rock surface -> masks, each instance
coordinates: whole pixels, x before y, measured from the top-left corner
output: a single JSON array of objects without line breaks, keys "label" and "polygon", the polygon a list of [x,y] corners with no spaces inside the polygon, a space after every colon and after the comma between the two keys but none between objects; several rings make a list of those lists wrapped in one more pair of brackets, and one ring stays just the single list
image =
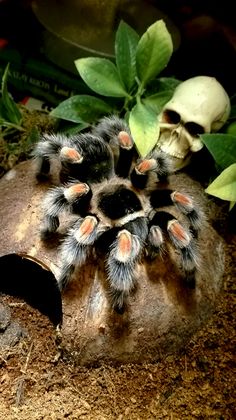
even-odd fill
[{"label": "rock surface", "polygon": [[[106,282],[102,260],[92,260],[79,270],[62,297],[63,322],[62,327],[62,349],[80,364],[92,364],[104,361],[108,363],[123,363],[151,361],[158,360],[168,354],[178,351],[185,346],[194,333],[200,328],[211,315],[222,287],[222,281],[224,270],[224,242],[207,221],[203,224],[199,237],[200,260],[195,289],[186,288],[176,266],[167,255],[152,262],[140,264],[137,289],[129,299],[128,308],[124,315],[118,315],[110,309],[107,294]],[[15,254],[21,258],[29,259],[49,270],[57,277],[59,264],[57,248],[60,240],[46,247],[39,239],[39,228],[41,217],[41,203],[45,192],[51,184],[40,185],[35,179],[33,163],[29,161],[18,165],[0,180],[1,207],[0,212],[0,229],[4,232],[0,247],[0,257]],[[211,203],[205,196],[201,186],[184,174],[176,174],[170,178],[170,187],[189,192],[211,219]],[[57,182],[56,176],[52,182]]]}]

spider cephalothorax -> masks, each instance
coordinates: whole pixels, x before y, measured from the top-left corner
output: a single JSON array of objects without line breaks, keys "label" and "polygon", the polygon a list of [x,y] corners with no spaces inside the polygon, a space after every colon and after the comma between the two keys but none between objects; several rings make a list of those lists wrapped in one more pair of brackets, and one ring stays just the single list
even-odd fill
[{"label": "spider cephalothorax", "polygon": [[[81,175],[79,167],[76,175],[68,176],[74,181],[54,187],[47,193],[44,203],[44,217],[41,229],[41,238],[46,239],[59,229],[61,213],[76,213],[76,219],[71,225],[61,245],[60,254],[61,270],[58,280],[61,291],[65,288],[76,267],[84,264],[90,255],[104,256],[105,268],[112,307],[121,314],[125,307],[128,296],[135,286],[137,266],[147,258],[155,258],[164,250],[173,249],[180,257],[180,269],[187,284],[193,287],[198,263],[197,234],[201,224],[201,211],[196,209],[191,198],[185,194],[167,189],[167,177],[170,171],[169,163],[162,152],[156,151],[146,158],[133,162],[130,158],[133,142],[129,131],[124,122],[116,118],[107,118],[99,123],[95,130],[96,134],[84,134],[82,138],[90,143],[86,151],[80,148],[81,134],[78,138],[78,146],[74,138],[70,146],[64,144],[60,136],[60,160],[64,163],[62,150],[66,147],[79,153],[84,160],[76,162],[77,166],[88,163]],[[104,161],[105,175],[103,178],[100,163],[100,149],[96,149],[98,143],[103,143],[105,150],[110,150]],[[48,159],[42,145],[38,145],[36,155],[42,159]],[[111,147],[112,142],[118,151],[118,157],[114,157],[114,151]],[[47,150],[51,148],[51,140],[46,139]],[[100,174],[97,179],[95,169],[98,165]],[[57,144],[57,135],[54,140]]]}]

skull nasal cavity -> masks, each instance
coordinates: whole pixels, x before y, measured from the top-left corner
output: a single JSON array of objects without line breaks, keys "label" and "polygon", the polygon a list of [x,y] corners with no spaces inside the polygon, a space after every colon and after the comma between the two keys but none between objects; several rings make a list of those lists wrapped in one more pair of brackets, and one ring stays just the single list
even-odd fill
[{"label": "skull nasal cavity", "polygon": [[179,123],[181,119],[179,114],[176,112],[168,109],[164,111],[163,116],[164,122],[171,124],[177,124]]}]

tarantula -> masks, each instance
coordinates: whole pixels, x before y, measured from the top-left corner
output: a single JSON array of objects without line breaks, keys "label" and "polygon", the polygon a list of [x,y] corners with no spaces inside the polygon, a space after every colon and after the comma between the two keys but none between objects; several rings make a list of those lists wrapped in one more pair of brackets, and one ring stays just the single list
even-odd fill
[{"label": "tarantula", "polygon": [[[171,243],[175,250],[180,256],[182,273],[187,285],[194,286],[198,260],[197,243],[197,233],[201,225],[201,211],[196,208],[191,197],[183,193],[166,188],[171,168],[168,160],[163,152],[155,150],[145,159],[137,159],[132,137],[128,127],[122,119],[113,116],[103,118],[91,132],[69,137],[60,134],[44,136],[34,151],[34,156],[39,161],[38,178],[48,176],[52,158],[59,160],[61,185],[53,187],[47,192],[43,205],[44,217],[41,229],[41,237],[44,241],[59,229],[59,217],[64,212],[76,214],[76,219],[70,227],[62,243],[60,250],[61,271],[58,280],[61,291],[65,288],[71,277],[76,266],[81,266],[94,251],[105,256],[105,267],[110,293],[111,305],[119,314],[124,312],[128,297],[136,285],[136,267],[143,258],[156,258],[165,248],[166,242]],[[185,219],[184,223],[179,221],[168,211],[161,208],[172,205],[179,211],[181,218]]]}]

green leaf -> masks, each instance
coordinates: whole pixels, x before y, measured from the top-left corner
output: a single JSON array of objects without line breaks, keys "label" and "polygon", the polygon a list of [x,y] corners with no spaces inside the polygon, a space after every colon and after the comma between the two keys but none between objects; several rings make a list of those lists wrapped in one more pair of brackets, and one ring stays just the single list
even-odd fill
[{"label": "green leaf", "polygon": [[180,80],[173,77],[160,77],[162,78],[158,78],[157,81],[159,84],[159,90],[163,91],[168,90],[172,90],[174,93],[174,91],[181,82]]},{"label": "green leaf", "polygon": [[9,62],[4,72],[2,79],[2,84],[1,88],[2,94],[1,111],[1,115],[8,121],[14,124],[19,125],[20,125],[22,120],[22,116],[20,111],[18,107],[10,95],[9,95],[7,87],[7,81],[9,69]]},{"label": "green leaf", "polygon": [[159,136],[159,126],[157,116],[152,110],[141,103],[139,103],[130,111],[129,124],[131,132],[133,138],[137,149],[141,157],[146,157],[148,153],[152,150],[156,143]]},{"label": "green leaf", "polygon": [[204,134],[200,136],[202,141],[212,155],[217,165],[222,169],[224,169],[236,162],[236,136],[228,134],[220,133],[214,133],[210,134]]},{"label": "green leaf", "polygon": [[227,126],[226,130],[226,133],[229,134],[236,136],[236,121],[235,121],[231,123]]},{"label": "green leaf", "polygon": [[137,73],[143,87],[148,81],[154,79],[166,66],[170,59],[173,52],[173,45],[171,36],[167,29],[164,20],[158,20],[148,28],[146,32],[142,36],[138,44],[136,57]]},{"label": "green leaf", "polygon": [[181,82],[177,79],[170,77],[160,77],[162,78],[157,78],[148,83],[145,90],[145,96],[149,96],[153,94],[158,93],[165,91],[172,91],[174,94],[174,91],[176,88]]},{"label": "green leaf", "polygon": [[40,137],[40,133],[37,127],[35,125],[31,130],[25,141],[24,143],[23,141],[23,149],[26,153],[27,152],[39,141]]},{"label": "green leaf", "polygon": [[232,209],[236,203],[236,201],[231,201],[233,202],[230,202],[229,210],[233,210]]},{"label": "green leaf", "polygon": [[209,194],[219,198],[226,201],[235,202],[236,200],[236,163],[234,163],[227,168],[208,186],[205,191]]},{"label": "green leaf", "polygon": [[59,131],[62,133],[67,133],[65,134],[71,135],[78,134],[78,132],[80,132],[90,127],[90,125],[89,123],[81,122],[79,123],[67,123],[65,126],[61,127],[60,127]]},{"label": "green leaf", "polygon": [[150,96],[142,99],[143,103],[147,106],[151,108],[155,113],[159,114],[161,111],[163,107],[171,98],[173,94],[173,90],[167,90],[160,92]]},{"label": "green leaf", "polygon": [[94,91],[99,94],[104,96],[119,97],[129,97],[122,83],[117,69],[114,63],[113,63],[108,59],[104,58],[92,57],[88,57],[75,60],[75,64],[78,71],[81,77],[88,86]]},{"label": "green leaf", "polygon": [[134,29],[132,29],[129,25],[122,21],[121,21],[118,28],[116,33],[115,46],[116,63],[117,67],[120,77],[126,88],[129,92],[135,83],[136,73],[136,51],[139,39],[139,36]]},{"label": "green leaf", "polygon": [[102,100],[93,96],[87,95],[75,95],[62,102],[55,108],[51,111],[50,115],[54,117],[77,123],[85,122],[92,123],[104,115],[112,112],[112,107]]}]

